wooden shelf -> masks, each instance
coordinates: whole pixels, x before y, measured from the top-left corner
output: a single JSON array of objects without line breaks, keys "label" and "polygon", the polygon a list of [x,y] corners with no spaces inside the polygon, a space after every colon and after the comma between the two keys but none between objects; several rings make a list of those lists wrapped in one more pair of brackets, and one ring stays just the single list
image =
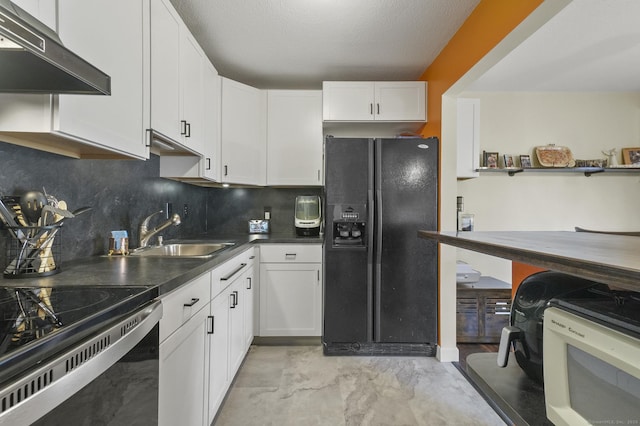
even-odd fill
[{"label": "wooden shelf", "polygon": [[640,167],[625,167],[613,168],[591,167],[581,167],[551,168],[536,167],[532,168],[482,168],[476,169],[477,172],[484,173],[501,173],[513,176],[519,173],[582,173],[588,177],[594,174],[603,173],[633,174],[640,173]]}]

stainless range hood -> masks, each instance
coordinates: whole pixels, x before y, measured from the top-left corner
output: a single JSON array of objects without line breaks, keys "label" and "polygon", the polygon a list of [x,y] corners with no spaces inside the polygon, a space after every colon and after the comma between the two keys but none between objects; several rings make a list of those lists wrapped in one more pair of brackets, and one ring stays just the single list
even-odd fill
[{"label": "stainless range hood", "polygon": [[8,0],[0,0],[0,92],[13,93],[36,93],[97,94],[110,95],[111,91],[109,76],[64,47],[60,39],[55,33],[32,16]]}]

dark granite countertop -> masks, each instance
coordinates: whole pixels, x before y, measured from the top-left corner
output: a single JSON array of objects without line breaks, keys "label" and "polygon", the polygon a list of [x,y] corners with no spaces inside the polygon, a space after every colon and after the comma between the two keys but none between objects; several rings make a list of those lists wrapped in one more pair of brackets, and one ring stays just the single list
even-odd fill
[{"label": "dark granite countertop", "polygon": [[280,243],[285,244],[304,244],[309,243],[322,244],[323,237],[299,237],[289,234],[261,234],[259,235],[227,236],[212,236],[202,235],[178,240],[166,241],[165,244],[181,241],[216,241],[235,242],[234,246],[210,258],[182,258],[123,256],[96,256],[68,262],[62,265],[60,273],[47,277],[16,279],[4,279],[1,284],[5,287],[49,287],[72,286],[125,286],[148,287],[157,291],[157,296],[171,291],[211,269],[245,251],[252,244]]}]

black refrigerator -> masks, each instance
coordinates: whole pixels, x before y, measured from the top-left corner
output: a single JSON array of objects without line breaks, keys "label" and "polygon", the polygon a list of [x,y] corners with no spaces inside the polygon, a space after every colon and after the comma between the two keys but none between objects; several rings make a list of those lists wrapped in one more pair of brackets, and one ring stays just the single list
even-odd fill
[{"label": "black refrigerator", "polygon": [[435,355],[437,340],[437,275],[438,255],[436,242],[417,238],[417,230],[437,230],[438,210],[439,142],[437,138],[406,138],[388,139],[336,138],[329,136],[325,142],[325,239],[323,251],[324,283],[324,299],[323,350],[326,355]]}]

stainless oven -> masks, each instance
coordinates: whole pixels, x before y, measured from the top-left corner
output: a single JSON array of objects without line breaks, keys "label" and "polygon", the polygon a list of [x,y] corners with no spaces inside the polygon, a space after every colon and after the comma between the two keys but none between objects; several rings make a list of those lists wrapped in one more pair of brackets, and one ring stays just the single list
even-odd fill
[{"label": "stainless oven", "polygon": [[162,303],[156,300],[152,291],[144,288],[92,288],[69,287],[49,290],[0,288],[0,311],[2,315],[2,327],[0,365],[0,424],[23,425],[152,425],[158,423],[159,321],[162,315]]}]

